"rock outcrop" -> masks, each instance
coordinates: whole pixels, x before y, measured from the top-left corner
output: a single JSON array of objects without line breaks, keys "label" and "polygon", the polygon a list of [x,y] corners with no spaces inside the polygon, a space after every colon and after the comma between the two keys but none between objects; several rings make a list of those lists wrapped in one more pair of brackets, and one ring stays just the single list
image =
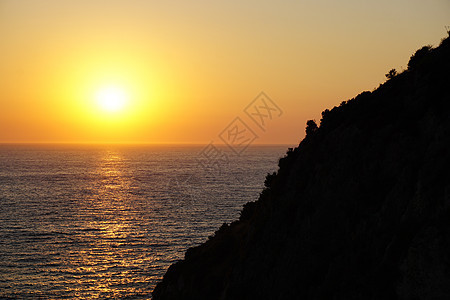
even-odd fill
[{"label": "rock outcrop", "polygon": [[264,189],[257,201],[246,204],[238,221],[223,225],[206,243],[186,251],[185,259],[172,265],[153,292],[153,299],[421,299],[450,299],[450,38],[446,38],[438,48],[425,47],[419,50],[411,57],[407,70],[389,77],[387,81],[374,91],[365,92],[333,109],[324,111],[320,126],[308,121],[307,134],[296,149],[289,149],[285,157],[280,159],[278,172],[267,176]]}]

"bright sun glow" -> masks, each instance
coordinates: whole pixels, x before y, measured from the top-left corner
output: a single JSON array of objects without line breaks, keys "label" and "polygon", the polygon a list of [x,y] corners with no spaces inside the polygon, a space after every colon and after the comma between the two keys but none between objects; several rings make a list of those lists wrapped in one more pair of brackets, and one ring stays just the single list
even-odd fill
[{"label": "bright sun glow", "polygon": [[103,111],[110,112],[118,112],[123,110],[128,100],[128,96],[122,88],[114,86],[108,86],[102,88],[97,91],[96,95],[96,99],[99,106]]}]

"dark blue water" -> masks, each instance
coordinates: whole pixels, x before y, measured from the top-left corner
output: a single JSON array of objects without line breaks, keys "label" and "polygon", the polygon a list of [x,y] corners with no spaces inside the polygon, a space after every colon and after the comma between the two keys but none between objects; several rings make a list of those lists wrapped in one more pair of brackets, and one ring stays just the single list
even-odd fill
[{"label": "dark blue water", "polygon": [[23,298],[83,298],[90,299],[111,297],[136,299],[147,298],[170,264],[182,258],[187,248],[205,241],[223,223],[237,219],[243,204],[257,199],[267,173],[276,171],[278,159],[285,153],[286,146],[252,146],[238,157],[223,147],[208,149],[203,146],[85,146],[63,145],[0,145],[0,297]]}]

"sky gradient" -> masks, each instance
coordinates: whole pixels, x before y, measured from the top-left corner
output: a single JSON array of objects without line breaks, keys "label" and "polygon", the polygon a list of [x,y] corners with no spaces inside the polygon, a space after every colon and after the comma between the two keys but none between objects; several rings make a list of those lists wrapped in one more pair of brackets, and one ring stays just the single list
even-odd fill
[{"label": "sky gradient", "polygon": [[[238,116],[259,136],[255,143],[296,145],[303,138],[306,119],[320,119],[320,112],[354,96],[365,90],[372,90],[386,80],[384,75],[390,68],[404,69],[412,53],[425,44],[437,45],[446,34],[444,26],[450,25],[450,1],[355,1],[231,1],[223,2],[201,1],[64,1],[0,0],[0,142],[71,142],[96,143],[100,142],[167,143],[220,143],[219,134]],[[282,111],[282,115],[271,120],[263,130],[250,120],[244,110],[263,90]],[[103,111],[96,104],[95,94],[107,86],[119,87],[127,94],[127,104],[118,112]]]}]

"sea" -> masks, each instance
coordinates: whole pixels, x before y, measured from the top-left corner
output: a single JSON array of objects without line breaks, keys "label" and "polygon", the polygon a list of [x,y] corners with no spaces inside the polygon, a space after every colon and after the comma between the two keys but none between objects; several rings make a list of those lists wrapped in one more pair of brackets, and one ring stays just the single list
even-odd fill
[{"label": "sea", "polygon": [[207,240],[221,225],[238,219],[243,205],[247,202],[257,200],[267,174],[276,171],[279,158],[286,153],[288,145],[253,145],[236,152],[224,145],[96,145],[2,144],[0,148],[0,299],[99,299],[108,298],[131,299],[151,299],[151,292],[171,264],[183,258],[186,250]]}]

